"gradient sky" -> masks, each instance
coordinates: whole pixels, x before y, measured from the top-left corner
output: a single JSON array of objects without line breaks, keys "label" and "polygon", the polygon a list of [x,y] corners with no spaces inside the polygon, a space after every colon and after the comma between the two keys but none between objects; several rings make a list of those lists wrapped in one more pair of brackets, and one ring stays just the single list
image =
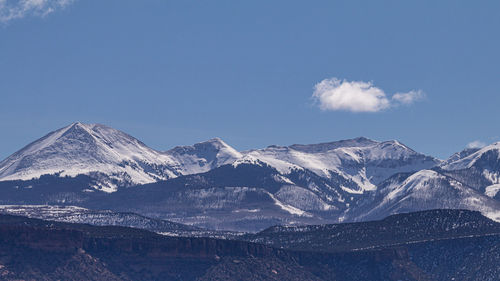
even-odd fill
[{"label": "gradient sky", "polygon": [[[4,158],[44,134],[73,122],[100,123],[125,131],[160,151],[179,145],[190,144],[218,136],[239,150],[264,147],[271,144],[315,143],[364,136],[378,140],[397,139],[418,151],[442,158],[462,149],[473,140],[488,143],[500,140],[500,1],[357,1],[186,1],[137,1],[43,0],[44,7],[22,7],[15,1],[0,0],[0,159]],[[390,98],[393,94],[421,90],[426,97],[412,104],[385,107],[375,112],[355,112],[323,108],[312,97],[316,83],[335,77],[341,80],[370,82]]]}]

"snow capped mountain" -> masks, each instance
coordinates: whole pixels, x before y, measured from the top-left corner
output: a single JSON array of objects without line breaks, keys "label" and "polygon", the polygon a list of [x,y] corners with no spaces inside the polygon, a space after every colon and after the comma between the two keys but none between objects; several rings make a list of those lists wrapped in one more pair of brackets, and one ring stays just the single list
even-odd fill
[{"label": "snow capped mountain", "polygon": [[455,153],[446,160],[441,163],[440,166],[442,167],[454,162],[455,162],[468,156],[480,150],[480,148],[465,148],[464,150]]},{"label": "snow capped mountain", "polygon": [[97,177],[105,176],[96,188],[108,192],[115,191],[118,185],[142,184],[169,178],[175,176],[175,172],[168,168],[174,164],[174,160],[168,156],[151,149],[136,139],[122,132],[103,125],[95,124],[83,124],[77,122],[49,134],[25,147],[0,163],[0,179],[5,180],[37,178],[45,174],[54,174],[58,173],[62,176],[75,176],[79,174],[93,174]]},{"label": "snow capped mountain", "polygon": [[84,124],[77,122],[53,132],[32,143],[0,162],[0,180],[26,180],[39,177],[46,174],[56,174],[62,176],[90,175],[97,180],[93,188],[107,192],[114,192],[121,186],[127,186],[150,183],[176,177],[182,175],[207,171],[215,167],[228,163],[241,156],[238,152],[219,139],[215,139],[192,146],[178,147],[166,152],[157,151],[148,147],[140,141],[121,131],[99,124]]},{"label": "snow capped mountain", "polygon": [[455,179],[490,197],[500,200],[499,186],[500,182],[500,142],[498,142],[479,149],[469,150],[465,153],[461,153],[460,157],[452,157],[440,166],[442,173]]},{"label": "snow capped mountain", "polygon": [[396,173],[416,171],[436,166],[440,161],[436,159],[416,152],[397,141],[378,142],[365,138],[356,138],[356,139],[327,143],[308,145],[292,145],[287,147],[279,146],[270,146],[264,149],[254,150],[244,152],[247,160],[253,159],[258,160],[275,168],[283,174],[288,174],[294,170],[307,169],[322,177],[329,178],[340,176],[347,181],[354,182],[357,186],[355,193],[376,189],[376,185]]},{"label": "snow capped mountain", "polygon": [[236,160],[242,157],[242,154],[231,147],[219,138],[215,138],[204,142],[198,143],[191,146],[179,146],[163,153],[176,160],[176,164],[173,167],[177,172],[184,175],[206,172],[217,167],[227,164],[231,164]]},{"label": "snow capped mountain", "polygon": [[344,188],[358,193],[367,190],[375,190],[377,184],[394,173],[412,171],[431,167],[439,163],[436,159],[417,153],[396,141],[378,142],[365,138],[310,145],[294,145],[287,147],[273,146],[263,149],[239,152],[220,139],[216,138],[190,146],[180,146],[164,152],[154,150],[127,134],[109,127],[97,124],[83,124],[77,122],[49,134],[25,147],[0,163],[0,180],[26,180],[39,177],[45,174],[57,174],[61,176],[91,175],[96,181],[94,188],[107,192],[114,192],[121,186],[127,186],[150,183],[189,174],[202,173],[227,164],[250,163],[264,163],[278,170],[283,174],[288,174],[293,171],[307,169],[324,178],[341,177],[346,181],[355,182],[354,186],[344,186]]},{"label": "snow capped mountain", "polygon": [[[18,151],[0,163],[0,200],[2,204],[69,204],[81,207],[135,212],[144,215],[209,228],[254,231],[276,224],[332,223],[383,218],[391,214],[437,208],[460,208],[479,211],[491,218],[500,221],[500,142],[480,149],[468,149],[455,154],[445,161],[418,153],[396,140],[382,142],[361,138],[309,145],[269,146],[265,148],[239,152],[218,138],[188,146],[179,146],[167,151],[158,151],[148,147],[138,140],[120,131],[98,124],[74,123],[49,134]],[[103,196],[103,191],[112,194]]]},{"label": "snow capped mountain", "polygon": [[500,202],[492,199],[456,180],[432,170],[422,170],[411,175],[402,182],[390,182],[379,190],[377,197],[372,204],[374,207],[354,220],[361,221],[381,218],[391,214],[402,213],[434,209],[465,209],[479,211],[490,218],[500,222]]},{"label": "snow capped mountain", "polygon": [[494,166],[492,168],[496,168],[500,167],[500,142],[497,142],[490,145],[484,147],[480,149],[470,149],[462,151],[459,156],[454,155],[447,161],[441,166],[444,170],[458,170],[463,169],[470,168],[474,166],[479,167],[483,167]]}]

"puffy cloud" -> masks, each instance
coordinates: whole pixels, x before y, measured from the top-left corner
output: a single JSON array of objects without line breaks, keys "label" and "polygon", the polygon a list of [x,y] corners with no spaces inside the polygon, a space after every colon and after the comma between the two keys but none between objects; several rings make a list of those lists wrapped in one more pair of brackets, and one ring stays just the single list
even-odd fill
[{"label": "puffy cloud", "polygon": [[20,19],[29,16],[33,16],[44,17],[53,12],[59,9],[65,8],[65,7],[74,2],[74,0],[0,0],[0,23],[6,23],[16,19]]},{"label": "puffy cloud", "polygon": [[390,102],[387,98],[385,92],[374,86],[369,82],[340,80],[336,78],[332,78],[330,79],[326,79],[315,85],[313,96],[319,103],[320,108],[323,110],[341,110],[357,112],[375,112],[383,110],[390,106]]},{"label": "puffy cloud", "polygon": [[319,107],[323,110],[359,112],[378,112],[402,104],[408,105],[418,100],[422,99],[424,95],[422,91],[411,91],[407,93],[396,93],[390,99],[383,90],[373,85],[373,82],[339,80],[338,78],[330,78],[322,81],[314,86],[314,92],[312,96],[318,103]]},{"label": "puffy cloud", "polygon": [[478,140],[474,140],[476,141],[473,141],[468,144],[467,144],[466,148],[472,149],[481,148],[485,147],[487,145],[483,142]]}]

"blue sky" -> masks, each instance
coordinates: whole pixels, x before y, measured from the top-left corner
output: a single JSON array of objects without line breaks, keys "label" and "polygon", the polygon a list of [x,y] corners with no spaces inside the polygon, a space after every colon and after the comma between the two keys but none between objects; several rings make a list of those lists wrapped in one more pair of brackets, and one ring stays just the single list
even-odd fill
[{"label": "blue sky", "polygon": [[[500,140],[500,82],[499,1],[424,1],[159,1],[22,0],[0,0],[0,155],[2,159],[50,131],[76,121],[106,124],[131,134],[155,149],[165,150],[177,145],[190,144],[218,136],[237,149],[259,148],[272,144],[315,143],[364,136],[378,140],[397,139],[420,152],[444,158],[473,141],[488,143]],[[394,97],[395,93],[415,95],[405,104]],[[317,85],[328,85],[319,90]]]}]

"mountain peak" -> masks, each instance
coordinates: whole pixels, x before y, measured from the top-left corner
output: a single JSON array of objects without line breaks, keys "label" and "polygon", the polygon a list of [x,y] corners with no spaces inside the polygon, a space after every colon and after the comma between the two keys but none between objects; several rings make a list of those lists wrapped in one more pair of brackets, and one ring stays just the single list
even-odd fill
[{"label": "mountain peak", "polygon": [[[0,180],[7,180],[19,179],[24,180],[40,177],[42,175],[59,173],[63,176],[75,176],[79,174],[104,174],[111,177],[121,175],[128,182],[121,182],[122,185],[140,184],[154,182],[160,179],[165,179],[175,174],[166,167],[173,162],[169,157],[148,147],[136,139],[118,130],[102,125],[76,122],[52,132],[23,148],[0,163]],[[104,191],[114,191],[117,187],[109,182],[102,186]]]},{"label": "mountain peak", "polygon": [[77,121],[78,122],[74,122],[63,128],[61,129],[65,129],[66,128],[67,130],[72,129],[79,129],[92,130],[92,129],[96,124],[90,124],[84,123]]},{"label": "mountain peak", "polygon": [[237,151],[225,142],[220,138],[219,137],[215,137],[208,140],[196,143],[192,145],[177,146],[165,152],[165,153],[170,154],[175,153],[180,154],[191,153],[197,150],[201,150],[212,149],[217,150],[224,149],[228,149],[233,150],[237,152]]},{"label": "mountain peak", "polygon": [[170,156],[178,161],[178,165],[177,167],[180,174],[188,174],[206,172],[214,168],[225,164],[229,164],[242,157],[242,154],[226,143],[221,138],[216,137],[203,142],[197,143],[191,146],[178,146],[165,152],[165,154]]},{"label": "mountain peak", "polygon": [[369,143],[377,142],[371,139],[366,137],[360,136],[361,137],[357,137],[353,139],[351,139],[357,142],[363,143],[366,142],[371,142]]},{"label": "mountain peak", "polygon": [[214,137],[216,138],[212,138],[206,141],[200,142],[196,144],[194,144],[194,146],[209,145],[211,145],[218,148],[229,147],[230,147],[229,145],[220,138],[218,137]]},{"label": "mountain peak", "polygon": [[495,143],[485,146],[481,148],[467,148],[461,152],[457,154],[452,155],[441,167],[446,170],[456,170],[468,168],[478,163],[487,164],[484,162],[490,162],[486,165],[493,165],[493,167],[500,165],[500,142],[495,142]]},{"label": "mountain peak", "polygon": [[88,125],[81,122],[77,121],[75,122],[74,122],[68,126],[74,127],[77,126],[86,126]]},{"label": "mountain peak", "polygon": [[330,142],[315,144],[294,144],[288,147],[298,151],[309,153],[316,153],[325,152],[333,149],[347,147],[363,147],[370,146],[380,143],[365,137],[358,137],[353,139],[347,139],[338,141]]},{"label": "mountain peak", "polygon": [[480,148],[468,148],[468,147],[463,150],[459,152],[457,152],[450,156],[441,166],[444,166],[459,160],[464,158],[480,150]]}]

